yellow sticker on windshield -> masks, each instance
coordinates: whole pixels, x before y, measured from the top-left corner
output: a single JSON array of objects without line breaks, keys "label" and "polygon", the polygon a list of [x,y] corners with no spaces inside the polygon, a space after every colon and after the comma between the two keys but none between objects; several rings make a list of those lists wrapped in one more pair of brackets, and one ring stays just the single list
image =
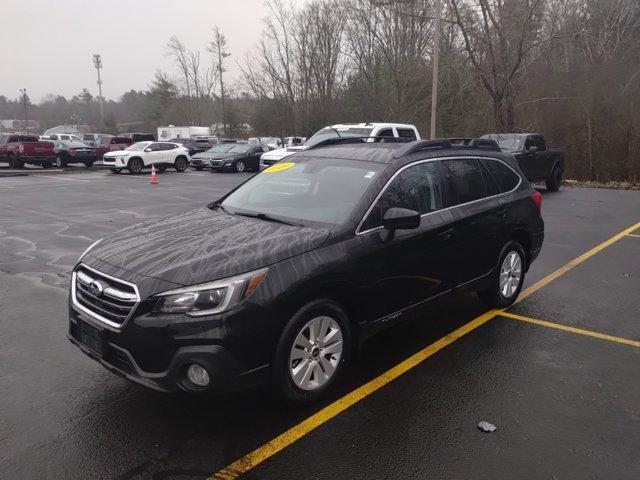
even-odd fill
[{"label": "yellow sticker on windshield", "polygon": [[271,166],[267,168],[262,172],[267,173],[273,173],[285,170],[290,168],[294,166],[296,164],[292,162],[286,162],[284,163],[278,163]]}]

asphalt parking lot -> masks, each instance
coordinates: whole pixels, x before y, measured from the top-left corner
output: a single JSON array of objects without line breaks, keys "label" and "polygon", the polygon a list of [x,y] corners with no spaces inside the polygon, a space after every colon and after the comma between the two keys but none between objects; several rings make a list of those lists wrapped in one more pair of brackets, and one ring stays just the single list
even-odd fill
[{"label": "asphalt parking lot", "polygon": [[[164,173],[158,185],[149,185],[148,175],[113,175],[103,171],[74,170],[74,175],[50,173],[0,179],[0,407],[0,478],[131,479],[274,478],[334,479],[339,478],[640,478],[640,400],[640,192],[573,188],[542,195],[546,237],[542,252],[530,271],[520,301],[505,312],[488,312],[473,295],[456,295],[436,302],[414,319],[379,335],[365,346],[339,390],[321,405],[295,409],[281,405],[264,390],[212,398],[161,394],[130,383],[109,373],[66,341],[68,274],[78,256],[93,241],[132,223],[201,206],[229,190],[252,174]],[[494,433],[483,433],[475,426],[484,419],[499,427]]]}]

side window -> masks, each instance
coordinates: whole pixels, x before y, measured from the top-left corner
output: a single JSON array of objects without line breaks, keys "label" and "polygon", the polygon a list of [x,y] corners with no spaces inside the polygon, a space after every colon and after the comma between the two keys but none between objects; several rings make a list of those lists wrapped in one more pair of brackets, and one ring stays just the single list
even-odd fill
[{"label": "side window", "polygon": [[544,137],[541,135],[539,135],[533,138],[535,138],[535,144],[538,148],[538,151],[545,151],[546,149],[546,143]]},{"label": "side window", "polygon": [[397,128],[398,136],[405,139],[416,140],[415,130],[411,129],[401,128]]},{"label": "side window", "polygon": [[520,180],[518,175],[503,163],[496,160],[486,159],[482,159],[481,162],[484,168],[495,180],[501,193],[510,191],[516,187]]},{"label": "side window", "polygon": [[[390,127],[386,129],[381,130],[377,133],[376,137],[379,137],[394,138],[393,130]],[[375,142],[383,142],[386,140],[383,138],[376,138]]]},{"label": "side window", "polygon": [[458,160],[449,160],[442,162],[445,169],[445,180],[447,191],[447,206],[449,207],[474,201],[483,198],[485,194],[484,186],[482,176],[477,159],[460,159]]},{"label": "side window", "polygon": [[403,208],[413,210],[423,214],[429,213],[443,208],[443,186],[441,168],[438,161],[429,161],[412,166],[402,171],[388,186],[363,224],[361,231],[367,230],[381,226],[383,216],[389,208]]},{"label": "side window", "polygon": [[11,136],[10,138],[9,136],[8,143],[13,143],[17,142],[18,137],[16,136]]},{"label": "side window", "polygon": [[158,143],[153,143],[146,147],[150,149],[150,151],[160,151],[161,149],[161,145]]},{"label": "side window", "polygon": [[524,151],[529,150],[530,147],[535,145],[535,142],[533,137],[531,136],[527,136],[525,142],[524,147]]}]

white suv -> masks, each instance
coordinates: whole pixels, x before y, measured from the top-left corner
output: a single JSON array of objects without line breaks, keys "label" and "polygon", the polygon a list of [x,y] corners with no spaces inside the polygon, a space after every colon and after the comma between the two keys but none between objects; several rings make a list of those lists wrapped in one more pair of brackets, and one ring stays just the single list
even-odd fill
[{"label": "white suv", "polygon": [[189,164],[190,159],[188,149],[184,146],[178,143],[168,142],[138,142],[131,145],[123,150],[115,151],[104,154],[103,161],[104,165],[110,168],[113,173],[119,173],[122,169],[126,168],[132,173],[139,173],[145,168],[155,165],[159,172],[163,172],[168,167],[173,167],[179,172],[184,172]]},{"label": "white suv", "polygon": [[404,138],[410,140],[418,140],[421,138],[416,127],[408,124],[384,123],[360,123],[358,124],[338,124],[325,127],[317,132],[305,142],[303,146],[283,148],[264,153],[261,157],[260,162],[260,168],[261,170],[293,154],[298,151],[306,149],[316,145],[321,142],[334,138],[347,137],[376,137],[365,140],[370,142],[379,141],[384,141],[384,137],[393,138]]}]

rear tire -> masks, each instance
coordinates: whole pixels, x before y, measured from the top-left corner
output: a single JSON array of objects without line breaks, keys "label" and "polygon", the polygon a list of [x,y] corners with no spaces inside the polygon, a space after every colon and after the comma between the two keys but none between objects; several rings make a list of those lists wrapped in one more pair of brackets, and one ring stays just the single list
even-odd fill
[{"label": "rear tire", "polygon": [[188,161],[185,157],[181,156],[176,158],[174,165],[176,171],[181,173],[185,171],[187,169],[188,165]]},{"label": "rear tire", "polygon": [[134,158],[129,161],[127,167],[130,173],[134,174],[138,174],[141,173],[144,165],[142,160],[138,158]]},{"label": "rear tire", "polygon": [[22,160],[16,159],[13,155],[9,155],[9,164],[10,168],[15,169],[20,169],[24,167],[24,162],[20,161]]},{"label": "rear tire", "polygon": [[273,385],[278,394],[288,402],[298,404],[315,402],[334,386],[348,365],[351,351],[351,331],[349,319],[344,311],[339,305],[328,299],[321,299],[309,303],[297,311],[285,326],[277,345],[273,363]]},{"label": "rear tire", "polygon": [[552,170],[551,176],[546,179],[546,187],[548,191],[552,191],[554,192],[559,190],[562,184],[562,171],[557,167]]},{"label": "rear tire", "polygon": [[59,156],[57,156],[56,159],[55,163],[57,168],[65,168],[67,165],[65,161]]},{"label": "rear tire", "polygon": [[237,173],[241,173],[245,171],[246,166],[245,166],[244,162],[240,161],[238,161],[235,166],[236,170]]},{"label": "rear tire", "polygon": [[492,275],[491,284],[489,288],[479,291],[478,294],[482,301],[492,308],[506,308],[515,302],[521,290],[525,279],[526,259],[522,246],[516,242],[509,242],[502,249],[495,271]]}]

